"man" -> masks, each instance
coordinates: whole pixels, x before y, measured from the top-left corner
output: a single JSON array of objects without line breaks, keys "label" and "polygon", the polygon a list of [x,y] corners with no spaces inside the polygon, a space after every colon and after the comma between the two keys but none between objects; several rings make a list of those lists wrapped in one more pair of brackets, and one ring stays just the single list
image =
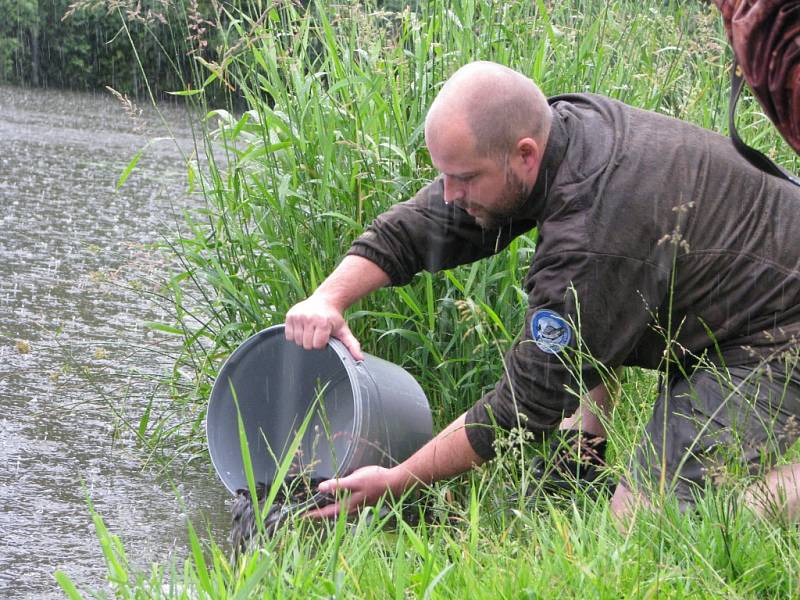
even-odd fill
[{"label": "man", "polygon": [[[403,285],[420,269],[435,271],[471,262],[502,250],[514,237],[538,226],[537,250],[524,284],[530,296],[524,331],[505,358],[505,374],[496,387],[405,462],[391,469],[368,467],[319,487],[322,491],[347,490],[349,509],[374,502],[388,491],[397,496],[410,487],[452,476],[494,457],[494,423],[505,429],[521,426],[540,434],[559,427],[605,436],[601,421],[589,410],[604,403],[600,370],[633,365],[665,371],[666,380],[628,476],[615,490],[611,507],[619,517],[652,495],[671,489],[686,506],[711,472],[719,448],[739,447],[744,466],[754,470],[762,457],[772,460],[798,437],[794,420],[800,413],[800,373],[785,364],[800,332],[800,198],[795,188],[746,164],[726,138],[694,126],[595,95],[577,94],[545,98],[531,79],[500,65],[480,61],[461,68],[445,83],[426,116],[425,137],[432,161],[441,175],[409,201],[397,204],[374,221],[320,288],[286,314],[286,337],[309,349],[323,347],[330,334],[342,340],[357,360],[361,349],[342,316],[352,303],[384,285]],[[795,465],[770,471],[764,481],[770,497],[792,512],[798,492]],[[581,385],[594,401],[580,405],[572,391]],[[317,517],[337,514],[337,504],[315,511]],[[749,501],[765,503],[754,487]]]}]

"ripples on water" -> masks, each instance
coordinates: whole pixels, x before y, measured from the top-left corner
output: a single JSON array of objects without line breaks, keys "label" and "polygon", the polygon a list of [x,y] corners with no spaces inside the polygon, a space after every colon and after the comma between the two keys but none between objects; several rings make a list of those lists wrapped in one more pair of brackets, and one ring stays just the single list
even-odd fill
[{"label": "ripples on water", "polygon": [[[115,193],[116,179],[137,150],[151,137],[165,135],[164,128],[150,112],[133,122],[112,98],[85,94],[0,87],[0,597],[61,597],[52,575],[56,569],[65,570],[82,589],[103,587],[104,565],[86,502],[88,496],[111,530],[121,536],[132,562],[142,567],[186,554],[185,517],[169,485],[141,468],[142,454],[114,416],[106,396],[126,399],[128,414],[138,416],[154,386],[145,375],[157,376],[168,368],[170,348],[162,337],[142,329],[141,322],[164,318],[159,308],[124,286],[153,287],[167,271],[163,260],[146,248],[173,218],[172,209],[187,206],[181,156],[174,143],[164,142],[150,147],[123,188]],[[226,526],[215,517],[225,513],[225,492],[212,473],[206,471],[186,477],[179,487],[191,518],[202,527],[202,510],[210,512],[220,539]],[[190,152],[191,142],[182,112],[167,108],[166,119],[177,128],[181,147]],[[85,364],[98,374],[93,383],[75,372]]]}]

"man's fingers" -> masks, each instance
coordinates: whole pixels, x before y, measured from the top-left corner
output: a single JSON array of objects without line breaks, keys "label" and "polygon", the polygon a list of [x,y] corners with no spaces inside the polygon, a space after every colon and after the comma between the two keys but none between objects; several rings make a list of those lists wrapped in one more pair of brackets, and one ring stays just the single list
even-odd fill
[{"label": "man's fingers", "polygon": [[339,478],[329,479],[320,483],[317,488],[319,492],[330,494],[332,494],[341,489],[348,489],[348,477],[343,478]]},{"label": "man's fingers", "polygon": [[327,343],[330,336],[331,326],[327,326],[325,327],[318,327],[314,332],[312,340],[312,347],[315,349],[321,349],[325,347]]},{"label": "man's fingers", "polygon": [[357,360],[363,360],[359,342],[355,338],[344,320],[340,311],[328,303],[314,300],[313,296],[295,305],[287,312],[285,326],[285,336],[287,340],[292,341],[307,350],[324,348],[332,335],[340,339],[353,357]]},{"label": "man's fingers", "polygon": [[339,501],[321,508],[310,510],[302,514],[303,518],[330,518],[338,516],[341,507]]},{"label": "man's fingers", "polygon": [[331,494],[335,494],[338,490],[345,493],[341,496],[332,504],[305,512],[303,516],[311,518],[327,518],[336,517],[340,512],[343,506],[345,507],[345,512],[353,512],[359,503],[360,494],[348,494],[352,491],[347,485],[347,478],[341,479],[333,479],[320,483],[317,489],[321,492]]},{"label": "man's fingers", "polygon": [[287,319],[284,330],[285,334],[285,339],[288,341],[294,341],[294,326],[292,320]]},{"label": "man's fingers", "polygon": [[306,324],[303,332],[302,341],[302,345],[304,349],[309,350],[313,349],[313,341],[316,328],[310,324]]},{"label": "man's fingers", "polygon": [[294,325],[292,329],[292,340],[298,345],[302,346],[303,340],[303,336],[306,325],[303,324],[302,320],[298,320]]},{"label": "man's fingers", "polygon": [[343,324],[338,333],[338,337],[342,342],[354,358],[359,361],[364,360],[359,341],[357,339],[346,324]]}]

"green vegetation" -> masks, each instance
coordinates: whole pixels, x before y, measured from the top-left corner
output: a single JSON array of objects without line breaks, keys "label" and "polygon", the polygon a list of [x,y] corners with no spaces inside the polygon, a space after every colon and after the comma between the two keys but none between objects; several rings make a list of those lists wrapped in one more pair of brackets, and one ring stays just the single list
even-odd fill
[{"label": "green vegetation", "polygon": [[[197,91],[210,71],[243,96],[249,109],[240,116],[208,105],[204,92],[186,96],[206,112],[204,136],[207,166],[189,163],[191,188],[205,200],[202,209],[187,216],[189,234],[169,244],[183,266],[168,284],[175,320],[152,327],[183,337],[183,353],[174,370],[173,411],[148,414],[139,427],[153,447],[204,453],[203,417],[210,386],[223,360],[243,339],[266,326],[282,322],[287,310],[314,290],[369,221],[389,205],[410,195],[434,174],[421,136],[424,115],[440,84],[461,64],[478,58],[502,62],[534,78],[548,95],[572,91],[597,92],[722,131],[726,113],[728,52],[716,11],[704,4],[576,0],[558,3],[430,0],[414,10],[380,11],[357,3],[329,6],[318,2],[307,12],[290,3],[250,3],[244,13],[232,12],[215,26],[225,50],[191,87]],[[364,513],[353,522],[313,523],[299,519],[236,564],[222,541],[203,547],[190,527],[192,554],[182,565],[155,565],[149,573],[137,573],[127,563],[121,541],[95,519],[114,593],[120,597],[212,598],[285,597],[611,597],[787,597],[796,593],[799,571],[796,530],[780,523],[766,523],[738,508],[735,499],[741,480],[706,498],[695,514],[683,516],[668,502],[664,510],[639,516],[629,533],[622,536],[611,523],[605,499],[555,503],[540,498],[531,506],[518,495],[533,448],[511,436],[500,460],[424,493],[434,522],[413,527],[400,521],[390,533],[383,529],[397,514]],[[438,428],[470,406],[501,375],[501,357],[521,327],[526,300],[520,285],[536,244],[533,231],[496,257],[438,275],[421,274],[405,288],[382,290],[350,311],[350,322],[365,351],[404,366],[420,381],[430,400]],[[619,475],[645,421],[656,385],[652,374],[634,370],[626,375],[608,431]],[[776,158],[793,167],[795,158],[751,102],[739,120],[743,136],[763,149],[778,148]],[[78,598],[64,575],[58,577],[66,592]]]},{"label": "green vegetation", "polygon": [[[396,519],[394,512],[382,517],[370,510],[352,521],[321,525],[300,520],[233,565],[226,550],[214,545],[204,551],[194,530],[189,529],[193,555],[181,565],[155,567],[148,573],[132,573],[119,538],[107,531],[98,515],[94,515],[114,594],[120,598],[485,598],[741,598],[796,598],[798,569],[796,530],[762,523],[747,513],[739,512],[728,497],[710,496],[693,516],[681,517],[672,509],[663,516],[643,513],[627,535],[617,533],[604,506],[578,501],[574,507],[540,504],[538,508],[508,506],[508,499],[495,491],[504,473],[497,471],[497,480],[471,480],[471,498],[458,506],[438,504],[453,511],[450,519],[414,527]],[[491,501],[506,502],[504,509],[491,508]]]}]

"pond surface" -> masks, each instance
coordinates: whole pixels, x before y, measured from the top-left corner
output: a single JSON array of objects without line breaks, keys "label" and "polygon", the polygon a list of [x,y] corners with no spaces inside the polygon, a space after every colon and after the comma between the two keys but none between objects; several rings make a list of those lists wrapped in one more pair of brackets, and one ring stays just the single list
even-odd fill
[{"label": "pond surface", "polygon": [[124,423],[124,418],[138,418],[151,396],[156,404],[166,402],[166,393],[152,382],[170,368],[175,343],[142,327],[143,322],[164,319],[164,310],[133,288],[153,291],[169,271],[164,259],[147,247],[180,220],[179,211],[198,201],[187,199],[182,153],[190,153],[193,145],[184,112],[168,107],[163,109],[164,118],[176,132],[177,141],[152,143],[121,190],[115,191],[116,180],[132,157],[151,138],[168,134],[153,110],[132,117],[111,96],[0,87],[0,404],[0,598],[63,598],[52,574],[58,569],[65,571],[82,591],[105,588],[105,567],[88,508],[89,499],[112,532],[120,535],[132,564],[146,569],[150,563],[182,559],[187,553],[186,516],[202,531],[209,520],[213,537],[222,542],[227,525],[226,491],[209,469],[190,471],[177,482],[177,495],[166,477],[142,465],[146,456]]}]

